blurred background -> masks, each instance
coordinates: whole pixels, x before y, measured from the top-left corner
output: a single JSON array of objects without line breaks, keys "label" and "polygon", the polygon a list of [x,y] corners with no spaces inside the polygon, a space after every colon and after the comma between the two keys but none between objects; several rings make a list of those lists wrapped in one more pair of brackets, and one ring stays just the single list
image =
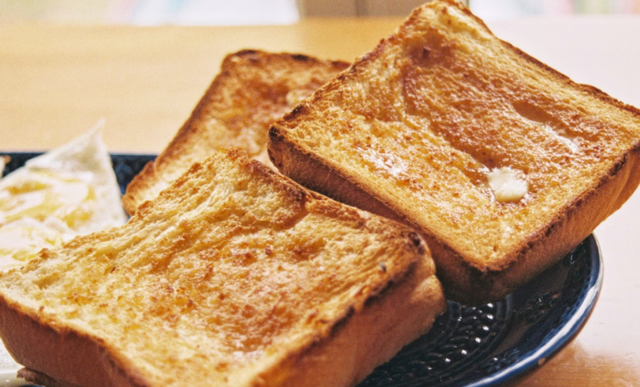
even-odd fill
[{"label": "blurred background", "polygon": [[[0,23],[19,22],[50,22],[57,23],[155,25],[173,24],[178,25],[253,25],[290,24],[307,17],[374,16],[406,16],[412,9],[425,2],[424,0],[152,0],[0,0]],[[475,14],[486,20],[498,20],[540,15],[608,14],[629,14],[640,13],[640,0],[465,0],[467,4]]]}]

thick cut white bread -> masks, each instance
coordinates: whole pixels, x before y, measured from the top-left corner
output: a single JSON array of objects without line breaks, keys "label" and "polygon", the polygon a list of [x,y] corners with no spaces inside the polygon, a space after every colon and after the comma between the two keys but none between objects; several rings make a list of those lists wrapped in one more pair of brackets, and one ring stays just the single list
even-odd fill
[{"label": "thick cut white bread", "polygon": [[244,148],[251,157],[271,166],[266,149],[269,125],[318,88],[348,66],[346,62],[322,60],[301,54],[273,53],[254,50],[245,50],[229,55],[223,60],[220,71],[188,119],[170,143],[154,162],[150,162],[129,185],[123,199],[124,208],[132,215],[141,203],[154,197],[182,174],[195,162],[205,159],[215,150],[234,147]]},{"label": "thick cut white bread", "polygon": [[61,386],[192,386],[202,384],[220,386],[351,386],[426,330],[446,305],[427,247],[414,231],[399,223],[343,205],[307,190],[238,151],[219,152],[193,167],[154,200],[144,203],[125,226],[75,239],[60,249],[43,252],[24,267],[0,275],[0,335],[10,353],[27,368],[21,375],[33,380]]},{"label": "thick cut white bread", "polygon": [[456,2],[441,0],[419,7],[392,35],[272,126],[270,133],[269,155],[280,171],[304,185],[339,200],[403,222],[419,230],[431,249],[445,292],[452,298],[467,302],[479,302],[499,298],[536,276],[571,250],[629,198],[640,181],[640,111],[614,99],[594,87],[578,84],[494,36],[482,21]]}]

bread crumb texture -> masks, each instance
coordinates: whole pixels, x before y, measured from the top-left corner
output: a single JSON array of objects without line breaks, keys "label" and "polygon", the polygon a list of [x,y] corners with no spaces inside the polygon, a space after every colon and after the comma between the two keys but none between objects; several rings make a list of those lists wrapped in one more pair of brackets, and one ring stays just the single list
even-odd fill
[{"label": "bread crumb texture", "polygon": [[[329,83],[308,102],[276,124],[273,130],[307,154],[312,154],[359,185],[446,245],[451,246],[472,265],[482,271],[503,269],[514,259],[531,237],[556,221],[561,214],[598,186],[629,151],[640,148],[640,121],[638,111],[614,100],[595,88],[579,85],[495,37],[481,21],[452,1],[435,1],[415,10],[406,23],[374,50],[361,58],[338,79]],[[518,200],[498,200],[488,183],[489,172],[503,167],[516,171],[528,189]]]},{"label": "bread crumb texture", "polygon": [[[409,229],[394,222],[362,212],[310,193],[264,166],[234,151],[215,155],[203,163],[195,164],[189,172],[152,202],[145,203],[125,226],[108,232],[76,238],[61,249],[42,252],[39,257],[22,268],[0,277],[0,292],[8,303],[19,302],[26,313],[52,327],[69,327],[102,343],[114,358],[131,369],[150,385],[208,385],[231,386],[248,385],[259,373],[288,356],[327,339],[342,320],[364,308],[365,301],[404,278],[418,260],[427,260],[424,245]],[[434,274],[433,264],[428,260],[429,276]]]},{"label": "bread crumb texture", "polygon": [[213,150],[235,147],[244,149],[249,156],[271,166],[267,152],[268,133],[269,125],[348,66],[346,62],[323,60],[299,54],[272,53],[255,50],[243,50],[227,56],[222,63],[220,71],[188,119],[165,150],[133,182],[128,188],[124,201],[127,211],[132,214],[141,203],[155,197],[188,169],[193,163],[206,159]]}]

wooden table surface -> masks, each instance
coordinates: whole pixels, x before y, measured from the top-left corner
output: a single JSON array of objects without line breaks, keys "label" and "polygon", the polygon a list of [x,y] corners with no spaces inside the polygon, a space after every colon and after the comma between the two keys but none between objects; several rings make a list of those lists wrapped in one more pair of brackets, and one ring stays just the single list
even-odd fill
[{"label": "wooden table surface", "polygon": [[[159,152],[185,120],[216,73],[225,54],[244,48],[256,48],[275,51],[300,52],[326,58],[351,60],[370,49],[400,23],[401,19],[336,19],[332,20],[308,20],[288,26],[232,27],[150,27],[102,26],[0,25],[0,150],[47,149],[64,143],[90,128],[101,118],[106,118],[105,140],[111,151],[140,152]],[[537,371],[516,382],[516,386],[640,386],[640,269],[640,193],[636,193],[623,207],[596,230],[605,261],[605,281],[599,301],[587,325],[575,340]],[[497,35],[580,82],[592,84],[624,102],[640,108],[640,17],[582,17],[565,19],[530,19],[488,24]]]}]

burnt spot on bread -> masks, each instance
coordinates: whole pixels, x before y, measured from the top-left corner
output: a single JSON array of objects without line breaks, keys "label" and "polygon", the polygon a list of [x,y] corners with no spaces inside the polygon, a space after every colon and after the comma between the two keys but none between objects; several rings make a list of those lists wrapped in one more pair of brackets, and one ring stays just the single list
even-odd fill
[{"label": "burnt spot on bread", "polygon": [[419,236],[414,232],[412,232],[408,234],[409,239],[413,242],[414,246],[418,247],[421,246],[422,242],[422,241]]},{"label": "burnt spot on bread", "polygon": [[229,57],[236,56],[240,57],[244,56],[248,56],[257,55],[262,53],[262,51],[260,51],[252,49],[244,49],[232,54],[230,54]]},{"label": "burnt spot on bread", "polygon": [[457,42],[450,39],[437,28],[433,27],[427,27],[426,31],[417,39],[410,40],[405,43],[408,58],[413,66],[434,66],[439,65],[448,68],[460,67],[460,64],[457,58]]},{"label": "burnt spot on bread", "polygon": [[308,111],[308,107],[303,103],[304,104],[299,104],[293,108],[290,112],[285,115],[282,119],[286,122],[293,120],[295,118],[300,115],[306,114]]},{"label": "burnt spot on bread", "polygon": [[271,126],[269,130],[269,135],[270,141],[275,142],[280,142],[284,141],[284,136],[281,132],[278,127],[275,126]]},{"label": "burnt spot on bread", "polygon": [[546,239],[547,238],[557,229],[558,225],[558,223],[552,223],[545,231],[544,235]]},{"label": "burnt spot on bread", "polygon": [[427,252],[426,251],[425,245],[422,239],[416,232],[410,232],[405,236],[408,238],[418,254],[423,255]]},{"label": "burnt spot on bread", "polygon": [[314,61],[314,59],[306,55],[302,54],[293,54],[292,53],[291,58],[297,61],[306,62]]},{"label": "burnt spot on bread", "polygon": [[335,80],[336,83],[340,82],[344,82],[348,77],[349,76],[345,73],[342,73],[336,77]]},{"label": "burnt spot on bread", "polygon": [[337,334],[343,327],[345,327],[348,322],[353,316],[355,313],[355,309],[353,305],[351,305],[348,309],[344,316],[335,323],[331,328],[331,335],[333,336]]},{"label": "burnt spot on bread", "polygon": [[351,64],[347,62],[339,61],[332,61],[330,62],[333,67],[339,70],[344,70],[348,68]]},{"label": "burnt spot on bread", "polygon": [[612,177],[618,174],[624,167],[628,160],[628,154],[624,154],[613,166],[610,170],[609,169],[607,176]]},{"label": "burnt spot on bread", "polygon": [[427,46],[423,46],[422,49],[421,55],[423,60],[427,60],[429,57],[432,49]]}]

